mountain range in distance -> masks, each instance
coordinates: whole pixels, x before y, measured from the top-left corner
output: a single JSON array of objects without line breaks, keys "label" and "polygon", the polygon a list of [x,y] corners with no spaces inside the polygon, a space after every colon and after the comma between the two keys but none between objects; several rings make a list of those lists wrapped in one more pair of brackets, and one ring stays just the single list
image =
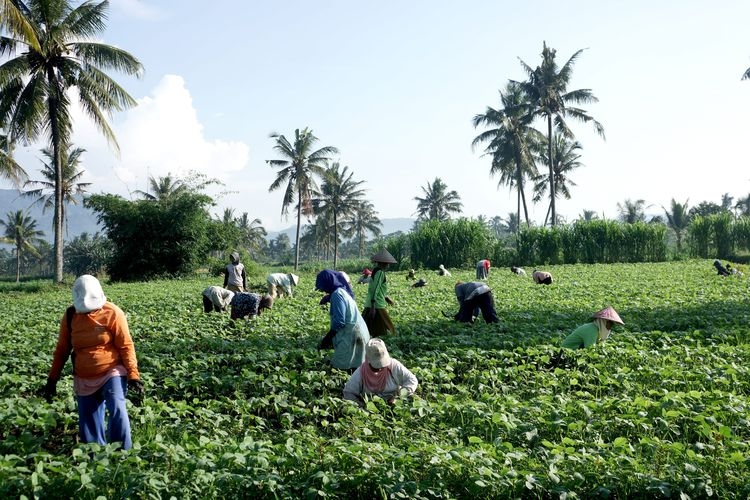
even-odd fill
[{"label": "mountain range in distance", "polygon": [[[27,211],[30,217],[37,221],[37,229],[44,232],[43,239],[52,243],[54,238],[53,223],[54,210],[50,208],[45,211],[40,203],[35,203],[34,199],[20,196],[20,191],[13,189],[0,189],[0,217],[4,222],[7,218],[7,214],[19,210]],[[98,223],[96,213],[84,207],[81,201],[76,205],[66,204],[66,233],[63,240],[70,241],[81,234],[87,233],[92,236],[97,232],[103,233],[103,227]],[[407,218],[393,218],[391,219],[382,219],[382,235],[388,235],[400,231],[406,233],[412,230],[415,219]],[[280,231],[269,231],[266,238],[269,242],[282,233],[287,234],[291,242],[295,240],[296,224]]]}]

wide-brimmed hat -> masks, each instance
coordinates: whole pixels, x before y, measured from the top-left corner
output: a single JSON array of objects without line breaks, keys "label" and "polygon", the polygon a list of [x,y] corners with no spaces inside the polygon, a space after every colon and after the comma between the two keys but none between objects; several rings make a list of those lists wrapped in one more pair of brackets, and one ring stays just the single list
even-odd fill
[{"label": "wide-brimmed hat", "polygon": [[619,315],[611,306],[609,306],[595,313],[591,318],[599,319],[603,319],[612,321],[621,325],[625,325],[624,324]]},{"label": "wide-brimmed hat", "polygon": [[371,261],[377,263],[381,263],[396,264],[397,262],[393,256],[384,248],[371,257]]},{"label": "wide-brimmed hat", "polygon": [[391,359],[384,341],[378,338],[374,338],[369,341],[366,347],[366,360],[373,368],[378,369],[391,365]]},{"label": "wide-brimmed hat", "polygon": [[75,308],[78,313],[87,313],[102,308],[106,301],[106,299],[100,283],[94,276],[88,275],[82,275],[74,282],[72,290],[73,302]]},{"label": "wide-brimmed hat", "polygon": [[299,276],[298,276],[294,274],[290,273],[289,276],[294,286],[297,286],[299,281]]}]

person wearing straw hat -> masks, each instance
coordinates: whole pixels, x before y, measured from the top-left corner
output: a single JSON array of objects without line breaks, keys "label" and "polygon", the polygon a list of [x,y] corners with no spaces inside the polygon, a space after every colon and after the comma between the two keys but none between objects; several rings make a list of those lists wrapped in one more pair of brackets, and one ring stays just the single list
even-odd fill
[{"label": "person wearing straw hat", "polygon": [[291,273],[272,273],[267,276],[268,294],[274,299],[282,296],[285,294],[291,298],[293,295],[293,287],[297,286],[300,278],[296,275]]},{"label": "person wearing straw hat", "polygon": [[619,315],[611,305],[593,314],[591,322],[582,325],[577,328],[563,340],[561,346],[565,348],[574,349],[587,348],[592,346],[598,342],[603,342],[608,338],[615,323],[622,325],[624,324]]},{"label": "person wearing straw hat", "polygon": [[240,256],[238,252],[232,252],[230,255],[230,264],[228,264],[224,270],[224,279],[223,288],[227,289],[233,292],[241,292],[245,291],[247,287],[246,282],[246,274],[244,265],[240,261]]},{"label": "person wearing straw hat", "polygon": [[365,356],[365,346],[370,339],[369,331],[363,319],[358,310],[351,287],[337,271],[327,269],[318,273],[316,277],[315,289],[325,293],[329,303],[330,328],[319,344],[318,349],[331,349],[335,350],[329,361],[332,367],[352,372],[363,363]]},{"label": "person wearing straw hat", "polygon": [[369,397],[377,396],[385,400],[389,405],[393,405],[399,396],[410,397],[415,393],[418,383],[416,376],[399,361],[390,357],[386,346],[383,340],[379,338],[374,338],[367,342],[365,360],[353,373],[343,389],[343,395],[344,399],[356,402],[362,406]]},{"label": "person wearing straw hat", "polygon": [[[92,275],[82,275],[76,279],[72,287],[73,305],[68,308],[60,323],[59,334],[47,380],[42,392],[49,403],[56,394],[56,386],[68,357],[72,357],[73,369],[73,386],[77,401],[79,420],[79,435],[82,442],[104,445],[110,442],[120,442],[123,450],[132,448],[131,427],[125,400],[129,391],[139,398],[144,394],[144,386],[141,380],[134,345],[124,312],[117,306],[106,299],[99,281]],[[105,411],[108,415],[107,424],[105,430]]]},{"label": "person wearing straw hat", "polygon": [[386,249],[382,249],[370,258],[375,265],[368,287],[368,292],[365,301],[365,306],[362,314],[368,327],[369,332],[372,337],[378,337],[390,333],[397,333],[386,307],[388,305],[393,306],[394,302],[388,295],[388,290],[385,271],[391,264],[395,264],[396,260]]}]

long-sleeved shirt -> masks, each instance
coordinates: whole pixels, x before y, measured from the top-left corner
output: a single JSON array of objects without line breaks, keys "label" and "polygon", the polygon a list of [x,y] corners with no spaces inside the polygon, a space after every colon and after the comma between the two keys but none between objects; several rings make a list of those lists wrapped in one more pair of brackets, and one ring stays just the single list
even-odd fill
[{"label": "long-sleeved shirt", "polygon": [[267,278],[267,283],[270,285],[274,285],[282,288],[287,295],[292,296],[293,284],[290,274],[278,273],[270,273]]},{"label": "long-sleeved shirt", "polygon": [[391,372],[389,377],[382,392],[378,393],[374,393],[367,388],[364,382],[361,371],[362,365],[353,373],[345,385],[343,392],[344,399],[355,401],[360,401],[364,395],[376,395],[387,400],[400,395],[400,389],[406,389],[408,395],[414,394],[418,385],[418,381],[415,375],[400,362],[395,359],[391,359]]},{"label": "long-sleeved shirt", "polygon": [[388,294],[388,290],[385,272],[381,269],[376,269],[371,276],[371,280],[369,283],[367,297],[364,306],[379,309],[384,309],[387,305],[385,298]]},{"label": "long-sleeved shirt", "polygon": [[459,303],[472,299],[477,296],[491,291],[487,284],[480,282],[465,282],[467,283],[462,283],[455,286],[455,291],[457,299]]},{"label": "long-sleeved shirt", "polygon": [[591,322],[582,325],[577,328],[562,341],[561,347],[572,349],[587,348],[595,344],[596,344],[599,334],[599,329],[595,322]]},{"label": "long-sleeved shirt", "polygon": [[244,290],[246,289],[246,275],[244,266],[241,262],[236,264],[228,264],[226,267],[224,272],[225,276],[223,287],[226,288],[231,285],[235,286]]},{"label": "long-sleeved shirt", "polygon": [[215,286],[210,286],[204,290],[202,294],[210,300],[216,306],[222,309],[226,309],[226,308],[231,302],[234,296],[234,292],[221,287]]},{"label": "long-sleeved shirt", "polygon": [[68,328],[68,323],[65,316],[61,319],[59,336],[48,377],[53,380],[58,380],[72,348],[75,355],[74,370],[75,377],[88,378],[95,378],[120,365],[124,365],[129,380],[140,379],[135,350],[125,315],[119,307],[106,301],[102,308],[86,313],[74,313],[71,323],[72,333]]}]

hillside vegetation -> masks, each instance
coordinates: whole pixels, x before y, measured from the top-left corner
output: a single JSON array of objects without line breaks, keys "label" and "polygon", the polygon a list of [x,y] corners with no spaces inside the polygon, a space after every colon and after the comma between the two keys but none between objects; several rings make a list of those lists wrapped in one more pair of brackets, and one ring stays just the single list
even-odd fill
[{"label": "hillside vegetation", "polygon": [[[492,269],[489,280],[503,325],[455,324],[440,313],[457,309],[452,287],[457,279],[473,280],[473,271],[453,271],[451,279],[418,271],[429,285],[414,290],[401,272],[389,273],[389,287],[396,304],[390,311],[399,333],[385,339],[392,354],[419,377],[418,397],[389,406],[375,399],[362,409],[340,397],[347,375],[329,369],[316,345],[328,328],[328,312],[317,304],[322,294],[313,290],[314,273],[303,273],[293,299],[277,300],[272,311],[254,320],[232,323],[227,314],[203,314],[200,291],[221,278],[104,285],[106,296],[127,312],[147,393],[141,406],[129,405],[134,443],[132,450],[76,444],[77,416],[70,375],[62,378],[57,399],[51,405],[35,395],[47,375],[61,317],[70,300],[70,289],[30,283],[4,289],[0,299],[0,496],[7,498],[169,498],[242,497],[265,498],[593,498],[747,498],[750,493],[750,345],[750,307],[747,276],[717,277],[709,260],[665,263],[549,266],[556,283],[543,287],[503,269]],[[560,339],[606,304],[616,307],[624,321],[604,344],[558,357]],[[253,289],[262,290],[263,275],[252,275]],[[359,304],[365,296],[365,285],[354,285]]]}]

